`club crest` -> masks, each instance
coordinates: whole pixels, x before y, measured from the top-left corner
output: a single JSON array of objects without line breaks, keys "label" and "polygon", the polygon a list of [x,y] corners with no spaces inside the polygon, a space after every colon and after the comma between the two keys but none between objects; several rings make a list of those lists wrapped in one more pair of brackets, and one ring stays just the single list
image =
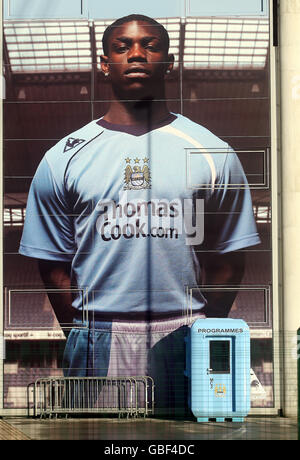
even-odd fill
[{"label": "club crest", "polygon": [[[129,158],[125,158],[126,164],[124,175],[124,190],[132,190],[151,189],[151,181],[150,170],[148,165],[149,159],[147,158],[142,159],[135,158],[133,161]],[[133,165],[130,163],[133,162]],[[142,163],[142,165],[139,164]]]},{"label": "club crest", "polygon": [[226,386],[222,384],[217,384],[216,383],[214,392],[216,397],[225,397],[226,395]]}]

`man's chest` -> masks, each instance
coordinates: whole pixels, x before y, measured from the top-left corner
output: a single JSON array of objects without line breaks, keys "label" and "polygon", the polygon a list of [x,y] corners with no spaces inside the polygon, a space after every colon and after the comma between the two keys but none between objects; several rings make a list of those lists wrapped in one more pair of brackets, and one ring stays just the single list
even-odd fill
[{"label": "man's chest", "polygon": [[94,210],[98,203],[107,200],[111,200],[117,203],[125,200],[129,203],[141,200],[170,202],[179,201],[193,197],[198,188],[197,184],[209,185],[211,180],[211,174],[208,163],[199,155],[197,160],[193,162],[191,170],[189,149],[185,147],[184,143],[173,143],[151,137],[142,139],[119,139],[103,142],[84,152],[70,164],[66,178],[68,192],[74,204],[74,212],[81,212],[87,209]]}]

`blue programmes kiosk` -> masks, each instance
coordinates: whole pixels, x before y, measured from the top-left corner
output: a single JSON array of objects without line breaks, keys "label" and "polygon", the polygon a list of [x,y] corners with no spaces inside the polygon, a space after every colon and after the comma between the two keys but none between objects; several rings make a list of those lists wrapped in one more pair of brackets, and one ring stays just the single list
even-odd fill
[{"label": "blue programmes kiosk", "polygon": [[223,422],[227,418],[235,422],[242,422],[249,412],[250,408],[250,333],[248,325],[242,320],[236,319],[210,318],[196,320],[191,327],[187,350],[187,375],[190,380],[190,409],[199,422],[206,422],[212,419]]}]

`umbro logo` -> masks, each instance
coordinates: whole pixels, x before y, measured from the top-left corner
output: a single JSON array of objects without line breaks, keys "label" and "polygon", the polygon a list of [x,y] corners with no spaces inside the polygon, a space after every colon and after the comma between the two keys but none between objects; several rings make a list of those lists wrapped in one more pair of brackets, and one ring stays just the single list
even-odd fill
[{"label": "umbro logo", "polygon": [[82,139],[77,139],[70,137],[67,141],[64,148],[64,153],[74,148],[80,144],[86,141]]}]

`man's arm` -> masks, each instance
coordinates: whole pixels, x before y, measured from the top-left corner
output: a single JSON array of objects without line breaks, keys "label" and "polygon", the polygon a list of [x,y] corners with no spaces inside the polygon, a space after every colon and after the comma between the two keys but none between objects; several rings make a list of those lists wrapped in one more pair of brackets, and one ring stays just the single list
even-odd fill
[{"label": "man's arm", "polygon": [[[230,285],[238,286],[240,284],[244,274],[245,266],[245,256],[243,252],[232,252],[224,254],[215,254],[206,256],[204,263],[204,273],[203,284],[216,287]],[[205,313],[207,317],[227,317],[237,294],[237,291],[228,291],[219,289],[221,290],[203,292],[207,300],[207,305],[205,308]]]},{"label": "man's arm", "polygon": [[61,326],[65,326],[71,324],[76,311],[72,306],[72,297],[70,275],[71,264],[68,262],[63,262],[43,260],[39,259],[38,263],[40,274],[46,289],[52,289],[65,290],[60,292],[48,292],[48,297],[53,308],[56,316]]}]

